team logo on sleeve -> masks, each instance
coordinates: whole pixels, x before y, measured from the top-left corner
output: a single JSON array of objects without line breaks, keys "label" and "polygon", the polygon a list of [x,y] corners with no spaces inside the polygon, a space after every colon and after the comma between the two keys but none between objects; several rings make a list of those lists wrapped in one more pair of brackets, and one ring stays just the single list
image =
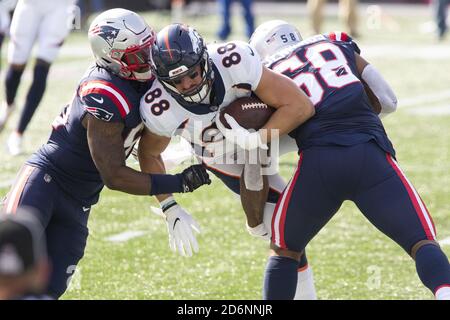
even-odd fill
[{"label": "team logo on sleeve", "polygon": [[92,115],[96,118],[103,121],[109,122],[112,118],[114,114],[104,109],[95,107],[86,107],[86,110]]},{"label": "team logo on sleeve", "polygon": [[91,33],[99,36],[105,40],[109,45],[111,47],[112,47],[117,36],[120,30],[111,26],[107,25],[100,25],[102,26],[97,26],[93,29],[92,29]]}]

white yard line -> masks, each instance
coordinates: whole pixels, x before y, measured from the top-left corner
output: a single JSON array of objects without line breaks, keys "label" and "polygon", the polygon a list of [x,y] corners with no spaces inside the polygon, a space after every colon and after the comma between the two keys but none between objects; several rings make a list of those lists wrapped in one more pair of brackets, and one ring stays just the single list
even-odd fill
[{"label": "white yard line", "polygon": [[440,241],[439,242],[440,245],[450,245],[450,237],[448,237]]},{"label": "white yard line", "polygon": [[442,105],[427,107],[422,107],[410,108],[408,109],[408,113],[424,116],[429,116],[446,115],[450,115],[450,104],[444,104],[446,105]]},{"label": "white yard line", "polygon": [[450,90],[445,90],[447,91],[443,91],[426,94],[410,98],[399,99],[399,108],[404,108],[418,105],[422,104],[426,104],[428,105],[434,102],[438,102],[443,100],[450,99]]},{"label": "white yard line", "polygon": [[135,238],[140,237],[146,234],[148,232],[140,230],[139,230],[136,230],[132,231],[127,231],[111,236],[106,238],[107,241],[113,242],[117,242],[117,243],[121,242],[125,242]]}]

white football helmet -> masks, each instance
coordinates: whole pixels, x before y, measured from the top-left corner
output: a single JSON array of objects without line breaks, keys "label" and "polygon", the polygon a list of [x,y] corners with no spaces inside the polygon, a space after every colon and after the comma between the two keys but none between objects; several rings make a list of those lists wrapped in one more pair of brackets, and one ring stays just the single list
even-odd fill
[{"label": "white football helmet", "polygon": [[88,34],[91,47],[98,66],[103,67],[123,78],[132,80],[145,81],[151,79],[152,75],[150,67],[150,49],[155,40],[155,33],[151,27],[137,13],[124,9],[118,8],[105,11],[95,18],[90,26]]},{"label": "white football helmet", "polygon": [[285,47],[298,43],[302,40],[301,34],[296,27],[282,20],[272,20],[262,24],[256,28],[249,41],[250,45],[254,47],[263,60],[274,54]]}]

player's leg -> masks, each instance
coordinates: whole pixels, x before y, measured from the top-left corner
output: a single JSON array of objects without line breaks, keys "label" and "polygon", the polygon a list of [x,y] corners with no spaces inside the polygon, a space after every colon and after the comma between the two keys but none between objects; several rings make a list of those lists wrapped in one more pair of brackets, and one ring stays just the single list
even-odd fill
[{"label": "player's leg", "polygon": [[439,297],[447,292],[447,298],[450,298],[450,266],[447,258],[436,241],[436,231],[431,217],[425,205],[417,192],[402,171],[392,156],[386,154],[373,143],[369,143],[366,150],[365,171],[367,173],[361,183],[360,191],[354,198],[355,203],[372,224],[402,247],[415,261],[418,274],[423,284]]},{"label": "player's leg", "polygon": [[[0,57],[1,55],[1,51],[5,35],[8,33],[10,23],[10,19],[8,10],[4,8],[1,8],[0,11]],[[0,70],[1,68],[1,63],[0,65]]]},{"label": "player's leg", "polygon": [[441,40],[444,36],[447,30],[447,22],[446,24],[447,16],[447,8],[449,4],[450,1],[446,0],[435,0],[436,19],[438,31],[438,38]]},{"label": "player's leg", "polygon": [[47,78],[50,66],[56,57],[59,49],[69,32],[68,21],[70,14],[69,9],[65,4],[60,4],[55,8],[45,8],[45,6],[40,10],[47,10],[42,16],[38,29],[38,46],[37,57],[33,72],[33,78],[32,83],[28,91],[20,119],[16,130],[12,133],[8,139],[8,147],[11,154],[14,155],[21,153],[21,148],[22,138],[25,131],[42,99],[46,88]]},{"label": "player's leg", "polygon": [[254,31],[254,18],[252,10],[252,6],[253,0],[241,0],[241,2],[243,9],[244,18],[246,25],[246,34],[248,38],[250,38]]},{"label": "player's leg", "polygon": [[231,16],[230,17],[231,12],[231,8],[232,0],[219,0],[220,11],[222,18],[222,24],[218,33],[218,37],[222,40],[226,40],[229,35],[231,31],[231,26],[230,22]]},{"label": "player's leg", "polygon": [[[298,278],[294,300],[315,300],[317,298],[312,269],[308,263],[306,254],[306,250],[304,250],[300,260],[297,265]],[[243,165],[215,165],[205,166],[215,175],[232,191],[237,195],[240,195],[241,190],[240,186],[240,176],[243,169]],[[267,197],[267,202],[265,203],[263,220],[265,225],[270,227],[276,204],[280,196],[282,191],[286,186],[285,180],[278,174],[268,176],[269,191]]]},{"label": "player's leg", "polygon": [[47,226],[52,214],[53,206],[53,197],[58,191],[57,185],[53,182],[49,180],[48,175],[45,170],[27,165],[24,165],[20,170],[9,192],[5,198],[3,204],[3,212],[14,214],[19,206],[25,206],[35,208],[39,214],[38,218],[44,228]]},{"label": "player's leg", "polygon": [[272,232],[271,255],[267,263],[263,295],[264,299],[292,299],[295,294],[298,278],[297,269],[301,254],[308,243],[321,229],[338,210],[343,201],[330,196],[325,192],[327,188],[322,181],[317,155],[317,150],[309,149],[300,155],[299,163],[293,177],[281,195],[276,207],[272,220]]},{"label": "player's leg", "polygon": [[[2,210],[9,214],[19,214],[26,212],[35,215],[40,222],[43,229],[46,232],[53,213],[54,205],[55,201],[58,197],[59,189],[55,182],[51,181],[50,177],[44,170],[26,165],[19,171],[16,179],[5,200]],[[49,297],[44,293],[33,293],[29,292],[22,298],[27,299],[32,298],[33,300],[38,299],[48,299]],[[21,207],[28,209],[20,210]],[[32,297],[27,295],[32,293]]]},{"label": "player's leg", "polygon": [[36,61],[33,72],[33,79],[30,88],[26,97],[25,104],[22,111],[17,128],[16,129],[16,134],[22,136],[25,131],[43,96],[45,91],[50,64],[49,62],[43,60],[38,58]]},{"label": "player's leg", "polygon": [[15,99],[24,69],[30,54],[36,36],[40,18],[34,7],[27,1],[19,1],[14,13],[11,24],[10,33],[10,41],[8,45],[8,65],[5,78],[5,95],[6,99],[2,103],[0,113],[0,132],[4,127],[9,117],[15,107]]},{"label": "player's leg", "polygon": [[351,36],[355,37],[358,35],[357,28],[357,0],[340,0],[339,3],[339,9],[340,17],[342,21],[346,26]]},{"label": "player's leg", "polygon": [[307,4],[314,33],[316,33],[316,34],[320,33],[323,17],[323,7],[326,1],[327,0],[308,0]]},{"label": "player's leg", "polygon": [[88,235],[88,230],[87,225],[90,209],[82,207],[82,204],[74,200],[62,191],[54,213],[46,232],[48,252],[52,266],[52,271],[47,291],[48,294],[55,298],[59,298],[67,289],[71,285],[79,286],[79,282],[73,282],[76,277],[75,273],[80,259],[83,257]]}]

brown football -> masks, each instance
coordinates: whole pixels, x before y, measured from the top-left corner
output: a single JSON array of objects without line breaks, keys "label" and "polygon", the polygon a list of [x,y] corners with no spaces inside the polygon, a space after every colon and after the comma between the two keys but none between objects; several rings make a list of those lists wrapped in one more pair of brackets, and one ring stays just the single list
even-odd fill
[{"label": "brown football", "polygon": [[243,97],[245,98],[240,98],[234,101],[226,107],[221,110],[220,115],[220,121],[226,126],[224,127],[230,128],[224,117],[224,113],[226,113],[233,117],[241,126],[247,129],[252,129],[257,130],[264,126],[275,110],[275,109],[267,105],[259,99],[255,97]]}]

